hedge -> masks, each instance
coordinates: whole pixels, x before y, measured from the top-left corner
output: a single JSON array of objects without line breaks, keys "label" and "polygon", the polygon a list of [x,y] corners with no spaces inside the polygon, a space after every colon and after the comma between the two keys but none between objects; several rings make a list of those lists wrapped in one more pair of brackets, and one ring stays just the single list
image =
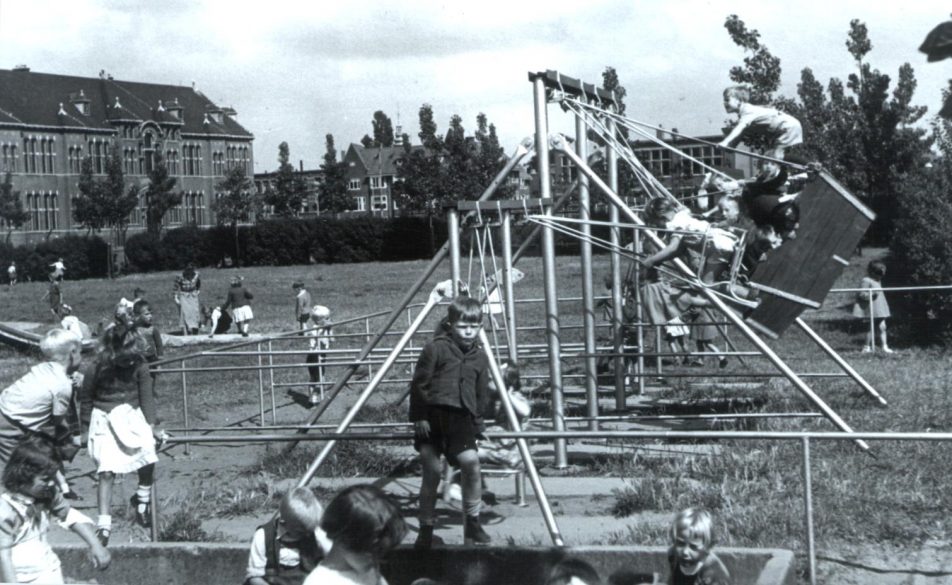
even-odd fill
[{"label": "hedge", "polygon": [[50,271],[50,264],[62,257],[67,270],[66,276],[70,279],[79,279],[108,276],[108,246],[101,238],[94,236],[66,235],[37,243],[33,245],[15,246],[5,243],[0,243],[0,263],[5,278],[5,270],[12,260],[16,262],[19,280],[46,280]]}]

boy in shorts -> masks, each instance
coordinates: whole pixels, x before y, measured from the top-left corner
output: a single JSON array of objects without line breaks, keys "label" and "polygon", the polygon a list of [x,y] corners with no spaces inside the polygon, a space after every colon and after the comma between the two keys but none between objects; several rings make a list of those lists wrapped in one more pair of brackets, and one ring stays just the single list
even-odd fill
[{"label": "boy in shorts", "polygon": [[414,446],[420,454],[423,470],[420,494],[419,534],[415,544],[416,548],[430,548],[433,544],[434,513],[441,474],[441,456],[445,456],[450,465],[460,468],[462,477],[464,521],[464,543],[487,545],[492,539],[481,527],[479,518],[482,502],[480,467],[476,440],[486,429],[480,414],[489,394],[490,375],[487,356],[477,341],[483,318],[481,302],[466,296],[459,296],[449,305],[446,319],[442,322],[437,334],[421,351],[411,382],[409,417],[414,426],[415,437]]}]

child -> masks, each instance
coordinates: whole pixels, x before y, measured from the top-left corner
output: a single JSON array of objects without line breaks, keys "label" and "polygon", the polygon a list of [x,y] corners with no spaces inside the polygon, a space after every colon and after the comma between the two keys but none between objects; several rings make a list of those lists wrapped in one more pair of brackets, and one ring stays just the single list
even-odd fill
[{"label": "child", "polygon": [[670,585],[729,585],[731,581],[729,573],[712,549],[714,545],[713,524],[711,516],[705,509],[687,508],[677,514],[672,526],[671,535],[673,543],[668,551],[668,559],[671,570]]},{"label": "child", "polygon": [[[45,361],[32,367],[30,371],[0,393],[0,464],[7,462],[19,442],[29,435],[40,433],[55,438],[57,445],[64,448],[73,448],[74,435],[68,421],[73,401],[74,388],[82,383],[82,375],[78,372],[81,361],[81,344],[73,334],[63,329],[52,329],[44,336],[39,345]],[[64,494],[72,494],[64,476],[59,473],[57,480]]]},{"label": "child", "polygon": [[323,509],[312,491],[304,487],[295,487],[281,499],[279,515],[257,529],[253,537],[246,574],[245,585],[296,585],[302,583],[307,576],[325,556],[331,545],[324,532],[319,526]]},{"label": "child", "polygon": [[445,456],[449,464],[461,468],[463,485],[464,539],[465,544],[487,544],[492,540],[481,527],[479,517],[482,502],[480,468],[475,437],[485,431],[480,408],[489,395],[489,381],[488,360],[476,340],[483,322],[481,302],[466,296],[458,296],[452,302],[438,333],[421,351],[411,382],[409,419],[414,425],[415,438],[414,447],[419,452],[423,466],[423,475],[420,492],[420,530],[416,543],[417,548],[431,548],[433,541],[434,512],[441,472],[440,456]]},{"label": "child", "polygon": [[135,305],[138,301],[142,300],[145,293],[144,289],[136,287],[133,292],[133,299],[127,299],[124,297],[119,301],[118,306],[124,308],[130,313],[132,313]]},{"label": "child", "polygon": [[735,235],[723,229],[712,226],[709,222],[694,218],[688,209],[665,197],[657,197],[650,200],[644,210],[644,218],[647,225],[673,231],[665,248],[645,259],[643,263],[647,269],[672,258],[689,249],[698,252],[704,251],[703,267],[701,280],[706,283],[712,283],[720,280],[725,269],[729,268],[738,239]]},{"label": "child", "polygon": [[406,532],[406,526],[397,507],[381,489],[369,484],[351,486],[341,491],[329,504],[322,519],[321,526],[333,544],[329,553],[304,581],[304,585],[387,585],[386,579],[380,574],[379,563],[386,554],[400,544]]},{"label": "child", "polygon": [[[148,363],[157,362],[163,357],[164,349],[161,334],[153,322],[153,316],[148,301],[140,299],[134,305],[132,311],[134,325],[136,334],[141,338],[141,346],[144,359]],[[156,373],[150,372],[152,395],[157,396],[155,389],[158,377]]]},{"label": "child", "polygon": [[40,300],[48,300],[51,313],[54,321],[58,321],[61,319],[60,310],[63,304],[63,299],[61,290],[61,286],[59,281],[51,277],[49,281],[48,290]]},{"label": "child", "polygon": [[[501,465],[512,468],[520,467],[522,460],[515,439],[479,441],[478,454],[481,462]],[[516,415],[520,422],[529,416],[531,411],[531,404],[521,392],[521,381],[519,365],[512,363],[504,363],[501,368],[508,395]],[[504,431],[512,429],[494,381],[490,379],[488,386],[491,393],[490,407],[486,411],[494,419],[494,424],[487,429],[491,431]]]},{"label": "child", "polygon": [[3,472],[2,482],[6,492],[0,495],[0,580],[9,583],[64,583],[60,560],[47,542],[47,534],[52,516],[81,537],[89,547],[91,560],[102,571],[109,566],[111,559],[110,553],[98,541],[93,531],[91,519],[71,508],[57,488],[54,480],[59,464],[51,445],[38,438],[24,440],[13,452]]},{"label": "child", "polygon": [[311,405],[317,405],[324,397],[324,377],[325,369],[322,364],[325,360],[325,351],[329,349],[330,345],[334,340],[329,322],[330,312],[327,307],[320,305],[314,305],[309,314],[312,324],[310,328],[304,334],[310,338],[309,343],[310,352],[306,356],[306,364],[317,364],[308,366],[309,379],[311,383],[309,387],[309,401]]},{"label": "child", "polygon": [[302,330],[307,328],[311,315],[312,299],[310,294],[306,289],[302,281],[296,281],[292,284],[292,288],[295,292],[295,321]]},{"label": "child", "polygon": [[723,94],[725,111],[739,114],[738,122],[728,135],[718,145],[723,146],[731,146],[735,143],[749,137],[755,129],[766,133],[768,137],[768,145],[764,154],[769,157],[784,160],[785,149],[803,143],[802,127],[799,121],[791,115],[770,107],[750,104],[750,87],[740,85],[726,88]]},{"label": "child", "polygon": [[248,333],[249,321],[254,318],[252,310],[248,301],[253,299],[253,295],[245,289],[242,283],[244,277],[236,276],[231,279],[231,287],[229,291],[225,302],[221,307],[222,311],[232,308],[232,317],[243,337],[248,337]]},{"label": "child", "polygon": [[854,315],[868,320],[872,320],[872,324],[866,336],[866,341],[862,352],[872,352],[874,345],[874,332],[878,331],[880,347],[884,353],[895,353],[888,345],[886,321],[891,315],[889,306],[882,288],[882,280],[886,273],[886,265],[877,259],[869,263],[867,269],[867,276],[862,279],[860,288],[871,289],[869,292],[859,293],[857,302],[854,308]]},{"label": "child", "polygon": [[50,277],[52,280],[61,281],[63,280],[66,268],[62,257],[60,257],[55,261],[48,266],[52,269],[50,273]]},{"label": "child", "polygon": [[149,507],[154,474],[154,466],[157,461],[156,444],[162,440],[164,433],[156,428],[156,407],[141,337],[135,332],[134,323],[126,313],[117,313],[115,324],[104,332],[97,362],[92,372],[86,376],[84,387],[84,414],[92,410],[88,420],[88,451],[96,465],[99,478],[97,536],[104,545],[108,544],[112,527],[111,508],[112,488],[115,474],[136,471],[138,476],[138,486],[130,502],[135,511],[137,523],[146,527],[151,524]]},{"label": "child", "polygon": [[602,581],[596,569],[590,564],[582,559],[569,557],[563,559],[553,566],[544,585],[601,585]]},{"label": "child", "polygon": [[8,279],[8,284],[11,289],[17,282],[17,270],[15,261],[12,261],[7,269]]},{"label": "child", "polygon": [[80,342],[86,339],[90,339],[92,335],[91,331],[88,326],[72,314],[72,309],[68,304],[61,305],[59,313],[62,317],[60,324],[63,329],[75,335]]}]

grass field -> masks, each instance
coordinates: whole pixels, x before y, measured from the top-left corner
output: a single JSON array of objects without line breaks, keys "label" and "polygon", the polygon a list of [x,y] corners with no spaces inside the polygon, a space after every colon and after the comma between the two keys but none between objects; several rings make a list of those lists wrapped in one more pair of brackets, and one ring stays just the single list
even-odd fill
[{"label": "grass field", "polygon": [[[648,511],[667,512],[694,502],[715,509],[727,530],[720,542],[730,545],[779,546],[803,551],[801,461],[799,443],[721,441],[717,455],[673,458],[644,458],[631,447],[618,446],[617,455],[605,458],[586,472],[632,478],[631,489],[616,493],[611,508],[618,516]],[[813,443],[813,479],[816,528],[820,546],[843,541],[915,546],[926,541],[952,541],[952,529],[947,512],[952,506],[947,474],[952,464],[952,450],[940,443],[877,443],[867,455],[848,442]],[[887,408],[878,407],[849,380],[810,378],[810,385],[857,431],[949,431],[951,366],[944,348],[919,347],[913,330],[890,339],[897,355],[861,354],[862,328],[841,308],[848,298],[831,296],[823,309],[805,314],[805,319],[890,402]],[[426,265],[420,262],[201,271],[204,304],[217,305],[224,297],[231,275],[241,273],[255,298],[252,303],[256,316],[251,332],[276,332],[292,328],[292,280],[303,278],[316,302],[330,306],[334,322],[390,309]],[[115,279],[64,283],[64,298],[87,323],[107,318],[117,300],[139,286],[146,290],[160,328],[169,332],[177,327],[176,306],[171,302],[174,273],[166,272]],[[196,411],[192,424],[224,422],[215,416],[225,398],[232,418],[241,408],[255,412],[258,392],[235,389],[257,386],[257,371],[190,374],[191,407]],[[837,368],[801,333],[793,328],[772,345],[797,372],[832,372]],[[45,320],[47,309],[40,299],[45,288],[36,282],[2,290],[2,320]],[[757,394],[766,399],[765,412],[815,410],[787,381],[771,378]],[[542,269],[538,258],[519,262],[527,277],[515,287],[519,298],[542,298]],[[558,259],[559,296],[580,295],[578,260],[570,257]],[[666,543],[667,535],[658,526],[646,526],[625,534],[608,535],[606,542]],[[0,350],[0,383],[7,384],[26,368],[30,358],[5,349]],[[825,419],[761,421],[758,429],[833,429]],[[578,333],[569,327],[581,324],[580,302],[570,301],[561,304],[565,339],[578,339]],[[873,252],[869,252],[850,266],[836,286],[856,286]],[[267,489],[249,487],[247,493],[265,493],[265,497],[249,498],[214,496],[229,505],[264,505],[272,501]],[[673,382],[665,392],[682,399],[709,397],[712,392]],[[359,346],[365,337],[346,338],[346,333],[364,334],[365,321],[337,329],[338,345]],[[733,359],[727,370],[741,377],[748,371],[772,371],[766,360],[750,359],[748,369]],[[520,306],[519,326],[541,325],[540,306]],[[287,462],[263,460],[248,473],[271,472],[294,473],[276,466]],[[300,367],[277,372],[277,382],[301,380]],[[231,357],[213,363],[218,366],[249,365],[254,357]],[[596,292],[607,270],[607,258],[596,257]],[[174,405],[168,405],[164,413],[172,425],[181,421]],[[173,402],[178,391],[174,378],[164,387]],[[540,332],[526,334],[521,341],[542,341]],[[545,372],[545,362],[528,365],[530,371]],[[566,359],[566,371],[579,368],[580,363]],[[297,362],[301,356],[284,356],[274,361]],[[396,375],[406,377],[408,364],[400,364]],[[740,350],[750,347],[734,333]],[[433,280],[446,279],[447,266]],[[354,472],[344,464],[339,473]]]}]

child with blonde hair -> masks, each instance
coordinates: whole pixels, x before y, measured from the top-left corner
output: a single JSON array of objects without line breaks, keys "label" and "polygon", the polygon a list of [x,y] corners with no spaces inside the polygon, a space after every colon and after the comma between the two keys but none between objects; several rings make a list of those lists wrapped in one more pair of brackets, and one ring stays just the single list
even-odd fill
[{"label": "child with blonde hair", "polygon": [[380,572],[380,563],[384,556],[399,545],[406,533],[406,526],[397,506],[381,489],[369,484],[361,484],[348,487],[337,494],[327,507],[320,525],[333,544],[325,559],[305,578],[304,585],[388,585],[387,581]]},{"label": "child with blonde hair", "polygon": [[801,123],[791,115],[771,107],[752,104],[750,102],[750,87],[743,85],[727,87],[723,93],[725,110],[729,113],[737,113],[739,117],[738,122],[730,132],[718,145],[723,146],[730,146],[750,136],[753,131],[760,131],[766,134],[769,142],[764,154],[777,159],[784,159],[785,149],[803,143],[803,133]]},{"label": "child with blonde hair", "polygon": [[325,533],[319,526],[324,510],[311,489],[297,486],[282,497],[278,515],[266,524],[258,527],[253,536],[246,574],[245,585],[299,585],[325,556],[331,545]]},{"label": "child with blonde hair", "polygon": [[71,508],[56,485],[54,477],[60,465],[52,444],[38,437],[25,440],[14,450],[3,472],[2,481],[5,491],[0,497],[0,580],[6,583],[64,583],[60,560],[48,543],[47,536],[51,518],[55,518],[65,527],[79,535],[87,544],[93,564],[101,570],[106,569],[112,560],[110,554],[94,535],[91,519]]},{"label": "child with blonde hair", "polygon": [[330,324],[330,311],[327,307],[320,305],[314,305],[311,309],[309,315],[311,321],[310,328],[303,334],[309,338],[309,352],[306,357],[310,382],[309,391],[309,401],[311,405],[316,405],[323,399],[324,393],[325,371],[323,364],[325,360],[325,352],[330,348],[330,344],[334,341]]},{"label": "child with blonde hair", "polygon": [[668,560],[671,568],[670,585],[728,585],[732,582],[729,573],[724,565],[712,550],[715,543],[712,515],[707,511],[702,509],[689,507],[679,512],[674,519],[671,530],[672,544],[668,551]]}]

